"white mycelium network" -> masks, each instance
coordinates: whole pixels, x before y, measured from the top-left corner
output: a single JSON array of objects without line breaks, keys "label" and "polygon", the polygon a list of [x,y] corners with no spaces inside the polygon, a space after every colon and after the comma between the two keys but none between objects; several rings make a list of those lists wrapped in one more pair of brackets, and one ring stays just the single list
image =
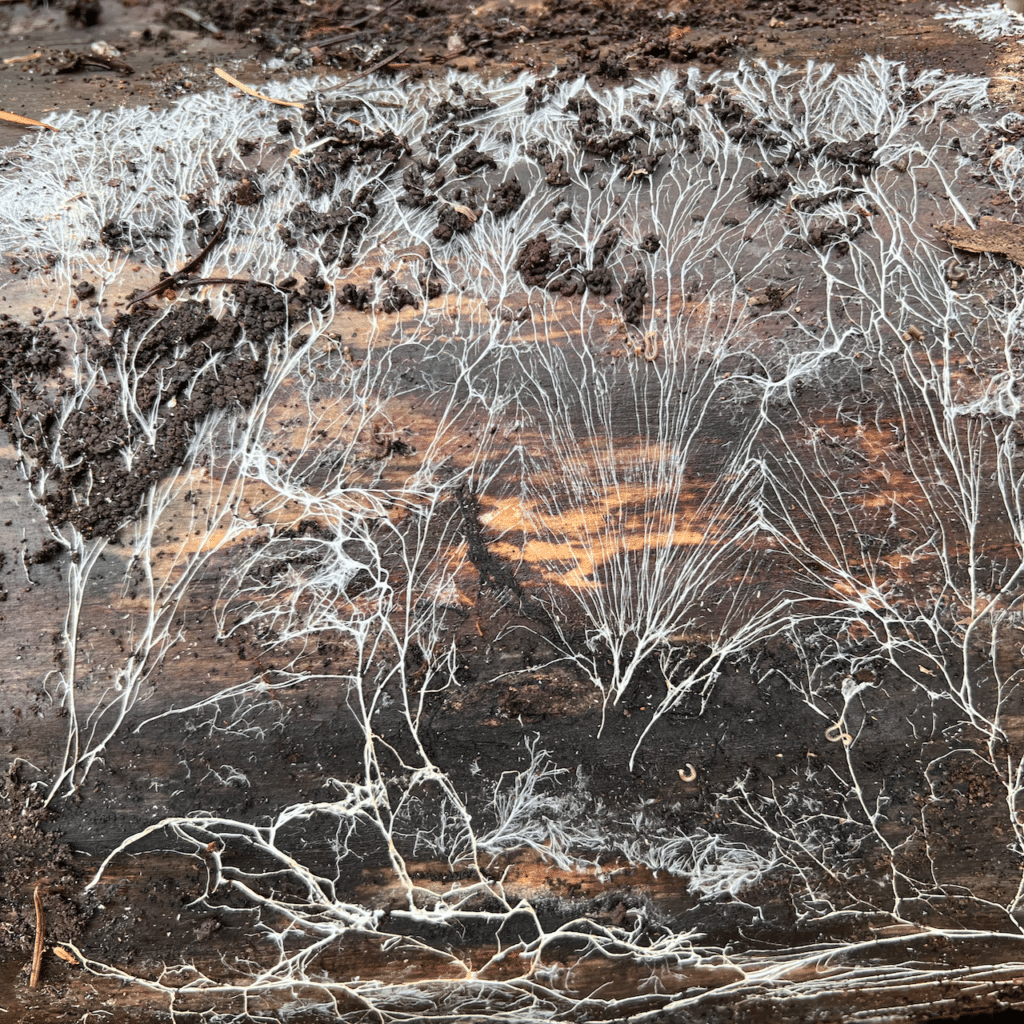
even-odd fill
[{"label": "white mycelium network", "polygon": [[[867,60],[852,74],[746,65],[733,73],[661,77],[602,92],[581,82],[365,82],[344,93],[310,80],[286,88],[321,114],[313,129],[277,130],[278,110],[232,93],[193,97],[172,111],[121,111],[56,121],[61,131],[8,154],[0,181],[0,235],[63,316],[83,278],[112,303],[131,263],[180,267],[230,207],[225,229],[201,276],[259,281],[288,302],[289,317],[263,349],[266,386],[247,410],[226,408],[196,429],[183,467],[155,484],[137,521],[126,527],[134,648],[108,692],[76,688],[74,651],[50,690],[71,712],[67,754],[50,771],[52,800],[81,784],[120,729],[209,728],[259,743],[286,728],[272,690],[312,679],[341,688],[364,743],[358,780],[323,777],[323,796],[257,820],[199,813],[158,822],[111,853],[119,857],[153,832],[209,867],[201,904],[246,911],[268,939],[264,961],[209,974],[183,963],[143,983],[221,1013],[319,1005],[338,1014],[536,1020],[681,1013],[724,992],[686,986],[698,967],[730,994],[780,1000],[933,983],[958,973],[914,949],[938,936],[983,946],[1021,935],[1024,754],[1005,726],[1020,697],[1004,652],[1020,628],[1024,503],[1019,456],[1021,275],[989,259],[961,269],[933,225],[972,225],[980,195],[1022,195],[1020,154],[1009,144],[984,161],[986,82]],[[567,752],[525,733],[523,768],[461,787],[423,741],[425,704],[455,681],[460,660],[453,632],[475,571],[467,530],[510,568],[509,592],[547,642],[547,665],[586,680],[606,717],[634,686],[648,687],[650,708],[631,741],[630,765],[642,764],[651,730],[679,729],[679,778],[692,779],[686,729],[730,727],[716,701],[722,676],[737,669],[796,698],[810,751],[802,769],[774,775],[753,763],[719,799],[717,832],[679,829],[670,806],[606,806]],[[227,564],[222,600],[214,610],[223,637],[245,625],[289,655],[288,668],[146,718],[144,687],[182,638],[175,624],[192,582]],[[564,870],[614,858],[683,878],[694,905],[673,919],[643,899],[611,919],[513,887],[492,865],[510,851],[529,851]],[[889,810],[910,792],[943,803],[951,767],[966,762],[1001,795],[977,827],[1004,829],[1014,869],[983,893],[966,892],[932,847],[939,819]],[[76,388],[61,397],[65,410],[116,378],[125,396],[125,461],[158,442],[166,408],[132,404],[140,376],[138,340],[97,308],[74,324]],[[822,943],[786,950],[752,941],[728,953],[702,933],[699,901],[737,901],[757,921],[766,881]],[[423,969],[359,980],[322,969],[320,953],[353,940]],[[347,886],[359,850],[376,849],[401,900],[386,917]],[[76,636],[90,572],[108,541],[55,526],[77,559],[70,569],[68,635]],[[878,716],[922,754],[915,777],[879,781]],[[650,978],[639,990],[603,989],[585,970],[605,956]],[[442,930],[490,929],[490,960],[468,962]],[[979,953],[958,974],[984,986],[1023,969]],[[296,837],[313,828],[332,836],[331,866],[313,865]],[[426,885],[408,865],[427,856],[450,865],[451,879]],[[765,654],[769,643],[789,645],[806,671],[781,673]],[[402,739],[383,740],[375,724],[385,712],[401,721]],[[327,641],[340,649],[335,671],[306,654]],[[185,510],[192,520],[176,545],[161,527]],[[229,205],[245,179],[259,187],[261,202]],[[223,785],[247,785],[246,766],[219,766]],[[238,300],[213,283],[210,308],[231,312]],[[416,453],[404,462],[368,456],[399,443]],[[95,973],[128,978],[120,968],[87,959]],[[294,303],[292,275],[317,299]],[[945,914],[954,897],[976,927]],[[507,672],[543,678],[543,664]]]},{"label": "white mycelium network", "polygon": [[981,40],[991,42],[1002,38],[1015,37],[1024,34],[1024,20],[1021,16],[1020,0],[1009,0],[1005,3],[994,3],[979,7],[953,6],[941,9],[934,17],[949,23],[950,28],[956,28],[978,36]]}]

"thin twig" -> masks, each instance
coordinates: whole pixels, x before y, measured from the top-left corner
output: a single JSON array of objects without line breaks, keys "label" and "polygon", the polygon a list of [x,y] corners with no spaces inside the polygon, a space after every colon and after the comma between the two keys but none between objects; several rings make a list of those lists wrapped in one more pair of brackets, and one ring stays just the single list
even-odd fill
[{"label": "thin twig", "polygon": [[30,981],[30,987],[34,988],[38,986],[40,975],[45,936],[45,917],[41,894],[42,883],[38,883],[34,892],[34,901],[36,921],[36,931]]},{"label": "thin twig", "polygon": [[0,110],[0,120],[26,126],[43,127],[55,132],[60,130],[46,123],[20,115]]},{"label": "thin twig", "polygon": [[359,73],[353,76],[340,85],[325,91],[330,92],[337,91],[346,87],[353,82],[370,75],[396,60],[400,56],[405,53],[408,47],[403,47],[388,57]]},{"label": "thin twig", "polygon": [[235,285],[250,285],[277,289],[278,285],[273,282],[253,280],[254,279],[224,277],[212,277],[208,278],[194,279],[179,283],[177,287],[191,290],[207,286],[222,285],[226,286]]},{"label": "thin twig", "polygon": [[198,268],[220,238],[228,220],[229,213],[226,213],[215,230],[212,238],[199,253],[171,275],[164,279],[156,286],[133,299],[128,303],[128,309],[145,299],[171,288],[178,282]]},{"label": "thin twig", "polygon": [[179,287],[191,289],[212,285],[243,285],[249,283],[272,287],[272,284],[261,282],[252,282],[248,279],[241,278],[221,277],[211,277],[209,278],[195,279],[181,283]]},{"label": "thin twig", "polygon": [[[379,10],[370,12],[366,15],[352,22],[345,23],[336,27],[342,29],[346,29],[358,27],[375,17],[386,12],[397,4],[400,0],[393,0],[393,2]],[[323,12],[323,18],[329,18],[337,14],[344,5],[344,0],[340,0]]]},{"label": "thin twig", "polygon": [[[337,27],[346,33],[345,35],[332,36],[323,40],[311,40],[314,44],[323,47],[347,39],[347,33],[357,29],[372,19],[387,12],[398,4],[402,0],[394,0],[380,10],[371,12],[363,17]],[[337,4],[327,13],[334,14],[340,8],[341,4]]]}]

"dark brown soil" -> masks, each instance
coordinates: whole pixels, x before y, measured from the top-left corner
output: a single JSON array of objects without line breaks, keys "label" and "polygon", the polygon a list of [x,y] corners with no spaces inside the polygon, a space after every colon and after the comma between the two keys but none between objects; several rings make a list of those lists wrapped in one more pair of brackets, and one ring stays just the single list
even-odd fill
[{"label": "dark brown soil", "polygon": [[[670,4],[586,2],[567,8],[546,4],[440,2],[427,4],[412,0],[381,6],[308,6],[299,0],[201,1],[188,8],[199,20],[161,3],[122,4],[99,0],[86,12],[65,4],[34,10],[15,3],[0,5],[0,25],[8,31],[2,49],[4,59],[40,55],[0,68],[6,110],[43,119],[48,111],[166,102],[213,84],[212,66],[218,64],[256,85],[269,78],[321,71],[359,73],[392,54],[401,53],[390,66],[407,76],[440,75],[449,67],[475,70],[488,77],[528,70],[543,75],[556,69],[562,77],[588,76],[594,83],[614,85],[668,66],[735,67],[739,60],[762,59],[796,64],[824,58],[847,70],[864,56],[877,54],[908,63],[913,70],[934,66],[950,72],[984,73],[1012,58],[967,35],[952,33],[933,20],[934,0],[915,0],[895,5],[886,0],[850,0],[838,5],[804,0],[752,6],[739,0],[700,0]],[[97,39],[121,52],[112,62],[89,49]],[[0,123],[0,134],[18,131]]]},{"label": "dark brown soil", "polygon": [[31,959],[37,923],[33,899],[26,900],[25,895],[39,889],[43,904],[46,935],[50,945],[77,939],[91,914],[90,900],[81,893],[81,867],[70,846],[66,845],[50,824],[59,814],[43,807],[39,792],[19,780],[19,764],[15,759],[4,779],[4,794],[0,803],[0,845],[5,883],[0,898],[0,929],[5,949],[16,953],[25,965],[26,976],[19,979],[19,984],[27,984],[27,972]]}]

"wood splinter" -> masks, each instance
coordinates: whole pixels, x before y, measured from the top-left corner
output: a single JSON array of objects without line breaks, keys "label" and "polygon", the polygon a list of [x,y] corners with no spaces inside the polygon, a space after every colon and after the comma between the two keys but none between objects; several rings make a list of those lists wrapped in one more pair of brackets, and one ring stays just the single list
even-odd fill
[{"label": "wood splinter", "polygon": [[45,937],[45,917],[41,893],[41,882],[36,887],[34,893],[34,901],[36,921],[36,930],[30,980],[30,987],[34,988],[38,987],[40,976]]}]

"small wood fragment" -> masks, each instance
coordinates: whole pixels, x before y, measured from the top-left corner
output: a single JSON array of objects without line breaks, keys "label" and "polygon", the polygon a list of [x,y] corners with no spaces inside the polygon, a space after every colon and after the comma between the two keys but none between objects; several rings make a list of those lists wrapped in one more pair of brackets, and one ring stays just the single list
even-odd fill
[{"label": "small wood fragment", "polygon": [[954,248],[967,252],[1003,255],[1019,265],[1024,266],[1024,225],[1013,224],[995,217],[982,216],[977,229],[947,223],[940,225],[938,229]]},{"label": "small wood fragment", "polygon": [[40,975],[45,936],[45,916],[41,894],[41,883],[36,886],[34,893],[34,899],[36,922],[36,932],[30,980],[30,987],[34,988],[38,986]]}]

